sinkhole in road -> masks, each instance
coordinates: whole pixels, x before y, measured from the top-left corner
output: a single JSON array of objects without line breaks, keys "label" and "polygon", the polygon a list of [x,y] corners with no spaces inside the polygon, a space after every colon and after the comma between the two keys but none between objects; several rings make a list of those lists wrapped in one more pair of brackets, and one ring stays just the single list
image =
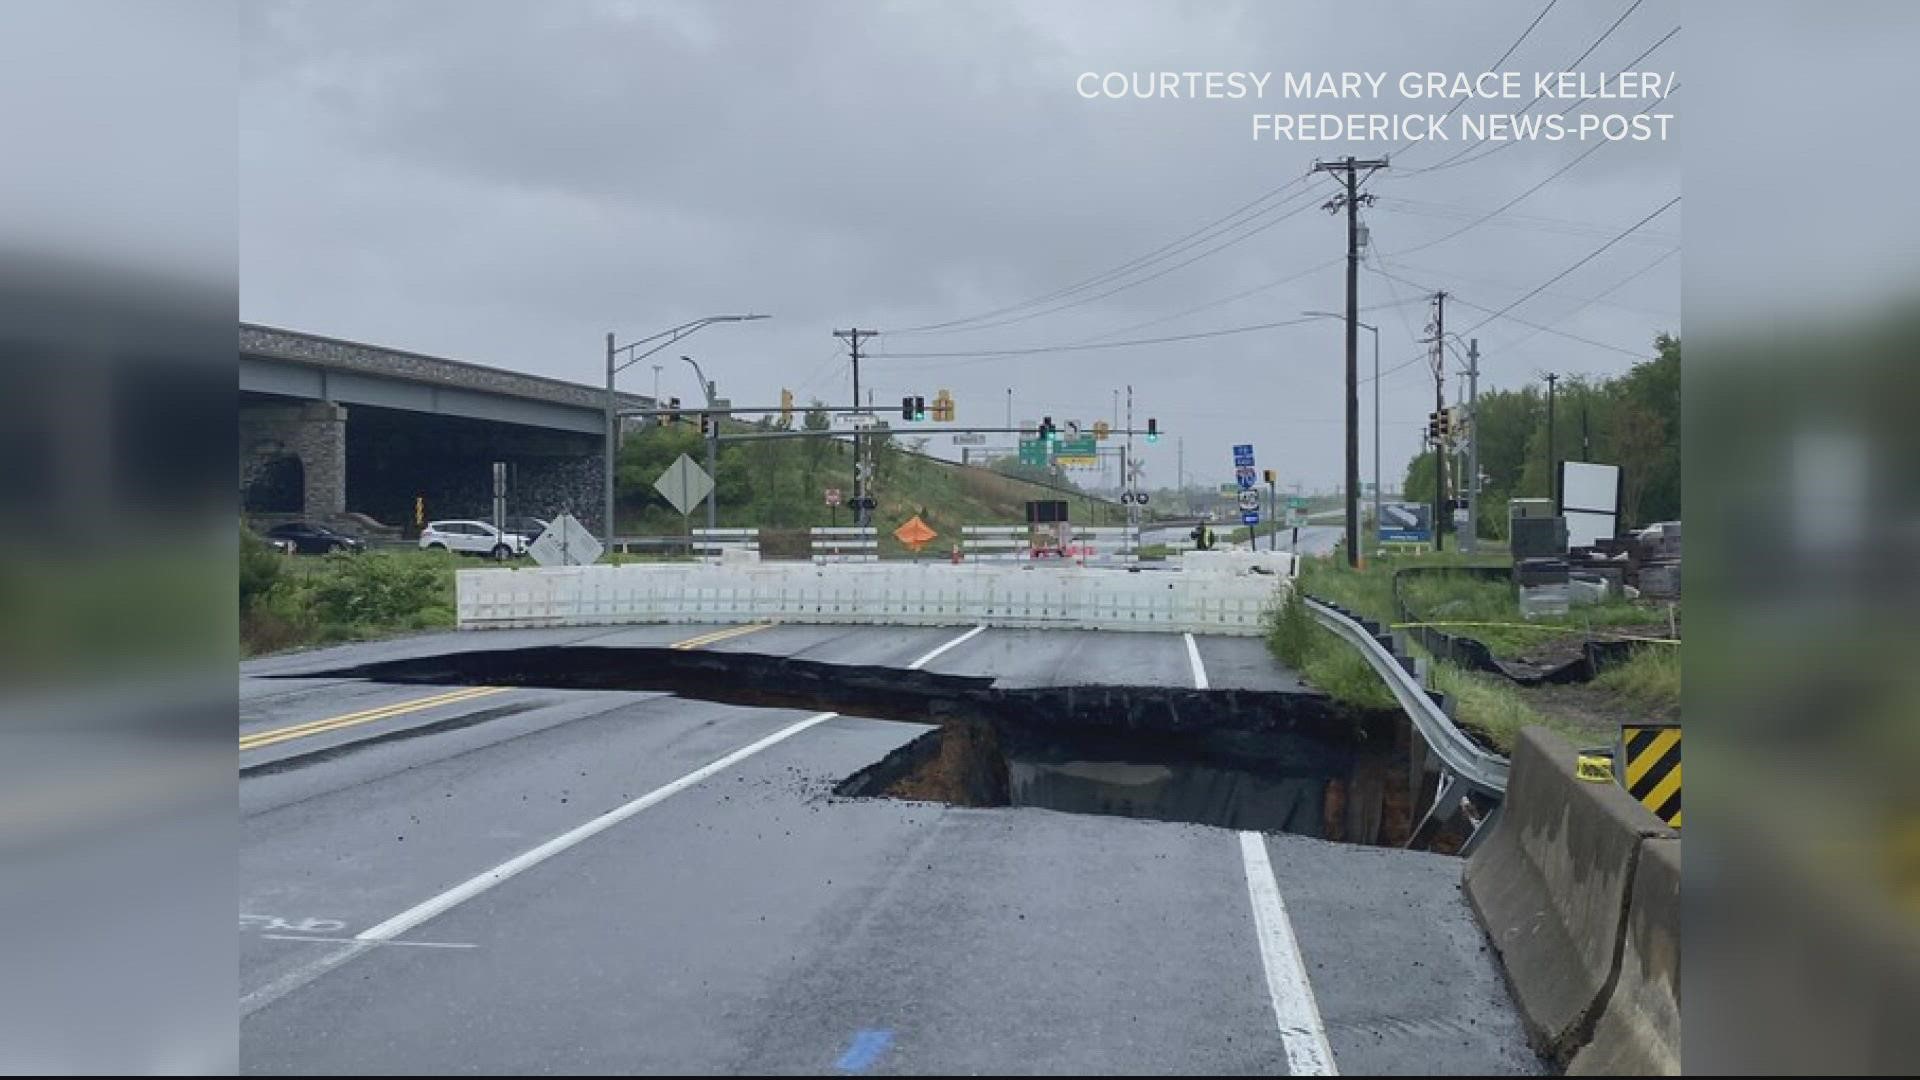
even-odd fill
[{"label": "sinkhole in road", "polygon": [[[1318,693],[1123,685],[1001,687],[992,678],[825,662],[747,652],[646,647],[541,646],[445,653],[301,674],[419,684],[664,692],[724,704],[817,711],[933,725],[929,731],[844,779],[833,788],[836,796],[940,801],[966,807],[1028,807],[1186,822],[1227,828],[1284,831],[1350,843],[1400,845],[1412,831],[1412,807],[1432,791],[1420,744],[1401,713],[1345,707]],[[1442,836],[1429,850],[1451,851],[1459,838]]]}]

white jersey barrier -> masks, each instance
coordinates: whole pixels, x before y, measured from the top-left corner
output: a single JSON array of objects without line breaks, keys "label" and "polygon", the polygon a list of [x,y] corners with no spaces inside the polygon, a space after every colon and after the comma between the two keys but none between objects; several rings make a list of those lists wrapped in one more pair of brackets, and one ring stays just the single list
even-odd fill
[{"label": "white jersey barrier", "polygon": [[725,528],[707,529],[701,528],[690,530],[690,545],[695,554],[702,557],[719,558],[733,551],[759,552],[759,530],[755,528]]},{"label": "white jersey barrier", "polygon": [[1263,615],[1292,581],[1291,559],[1282,553],[1260,573],[1239,571],[1224,564],[1185,571],[1128,572],[1120,569],[1053,564],[842,563],[633,564],[556,568],[506,568],[457,571],[458,624],[462,629],[648,623],[724,623],[758,621],[912,625],[959,625],[1256,635],[1263,632]]},{"label": "white jersey barrier", "polygon": [[810,528],[810,545],[812,561],[816,563],[871,562],[878,560],[878,543],[876,530],[871,526],[831,526]]}]

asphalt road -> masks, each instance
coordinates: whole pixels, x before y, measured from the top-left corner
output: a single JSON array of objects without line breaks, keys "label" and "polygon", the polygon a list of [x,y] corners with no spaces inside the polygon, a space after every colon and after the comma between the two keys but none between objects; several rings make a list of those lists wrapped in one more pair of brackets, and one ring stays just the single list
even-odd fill
[{"label": "asphalt road", "polygon": [[1011,686],[1099,683],[1296,689],[1255,639],[940,628],[658,626],[431,635],[250,662],[241,666],[240,894],[242,1062],[248,1072],[1274,1073],[1337,1070],[1350,1073],[1538,1072],[1490,956],[1459,892],[1459,861],[1448,857],[1123,818],[832,797],[831,786],[927,729],[917,724],[720,705],[651,693],[400,686],[298,676],[368,660],[518,644],[675,645],[994,676]]}]

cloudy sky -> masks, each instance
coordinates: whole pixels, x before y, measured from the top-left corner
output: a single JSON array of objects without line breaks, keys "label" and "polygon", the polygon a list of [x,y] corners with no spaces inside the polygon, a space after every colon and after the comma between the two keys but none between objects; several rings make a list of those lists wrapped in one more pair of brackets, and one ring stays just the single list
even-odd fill
[{"label": "cloudy sky", "polygon": [[[1134,387],[1136,422],[1153,415],[1170,435],[1147,453],[1148,483],[1171,484],[1181,437],[1190,479],[1229,480],[1232,442],[1251,442],[1287,482],[1328,489],[1341,475],[1342,331],[1335,319],[1223,334],[1344,304],[1344,222],[1320,209],[1333,183],[1309,172],[1316,157],[1393,155],[1393,166],[1370,181],[1373,249],[1361,278],[1362,320],[1380,326],[1386,476],[1397,477],[1417,448],[1434,389],[1422,346],[1429,288],[1451,292],[1446,329],[1480,339],[1484,387],[1520,386],[1547,371],[1597,375],[1625,370],[1661,330],[1679,331],[1681,209],[1677,204],[1543,290],[1534,290],[1679,196],[1686,90],[1674,0],[1520,0],[1484,3],[992,3],[342,2],[245,5],[240,148],[241,318],[593,383],[603,379],[605,332],[630,340],[706,314],[753,310],[771,321],[709,328],[662,356],[662,392],[695,397],[688,351],[737,403],[774,403],[782,387],[842,402],[851,396],[848,361],[830,331],[854,325],[882,329],[861,372],[880,405],[949,388],[966,423],[1002,424],[1011,387],[1015,418],[1110,418],[1116,388]],[[1444,111],[1451,102],[1289,101],[1276,96],[1286,72],[1403,71],[1484,71],[1512,47],[1502,70],[1614,72],[1626,66],[1680,74],[1681,92],[1652,110],[1676,114],[1669,142],[1491,144],[1455,159],[1468,143],[1253,141],[1254,112]],[[1082,72],[1272,71],[1268,100],[1085,100],[1075,90]],[[1363,478],[1371,475],[1372,383],[1362,383]],[[1580,104],[1570,112],[1639,112],[1649,101]],[[622,386],[649,393],[655,373],[642,364]],[[1518,111],[1524,100],[1466,104],[1464,111]],[[1095,350],[1051,347],[1177,338]],[[1362,333],[1362,377],[1372,372],[1371,339]]]}]

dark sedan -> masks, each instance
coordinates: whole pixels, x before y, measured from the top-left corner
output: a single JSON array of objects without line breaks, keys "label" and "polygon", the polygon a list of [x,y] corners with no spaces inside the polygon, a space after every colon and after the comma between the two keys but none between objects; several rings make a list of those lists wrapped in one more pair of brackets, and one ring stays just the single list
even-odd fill
[{"label": "dark sedan", "polygon": [[292,543],[296,552],[303,554],[324,554],[334,552],[358,553],[364,549],[364,544],[357,538],[311,523],[300,522],[280,525],[269,529],[265,535],[271,539],[283,540]]}]

